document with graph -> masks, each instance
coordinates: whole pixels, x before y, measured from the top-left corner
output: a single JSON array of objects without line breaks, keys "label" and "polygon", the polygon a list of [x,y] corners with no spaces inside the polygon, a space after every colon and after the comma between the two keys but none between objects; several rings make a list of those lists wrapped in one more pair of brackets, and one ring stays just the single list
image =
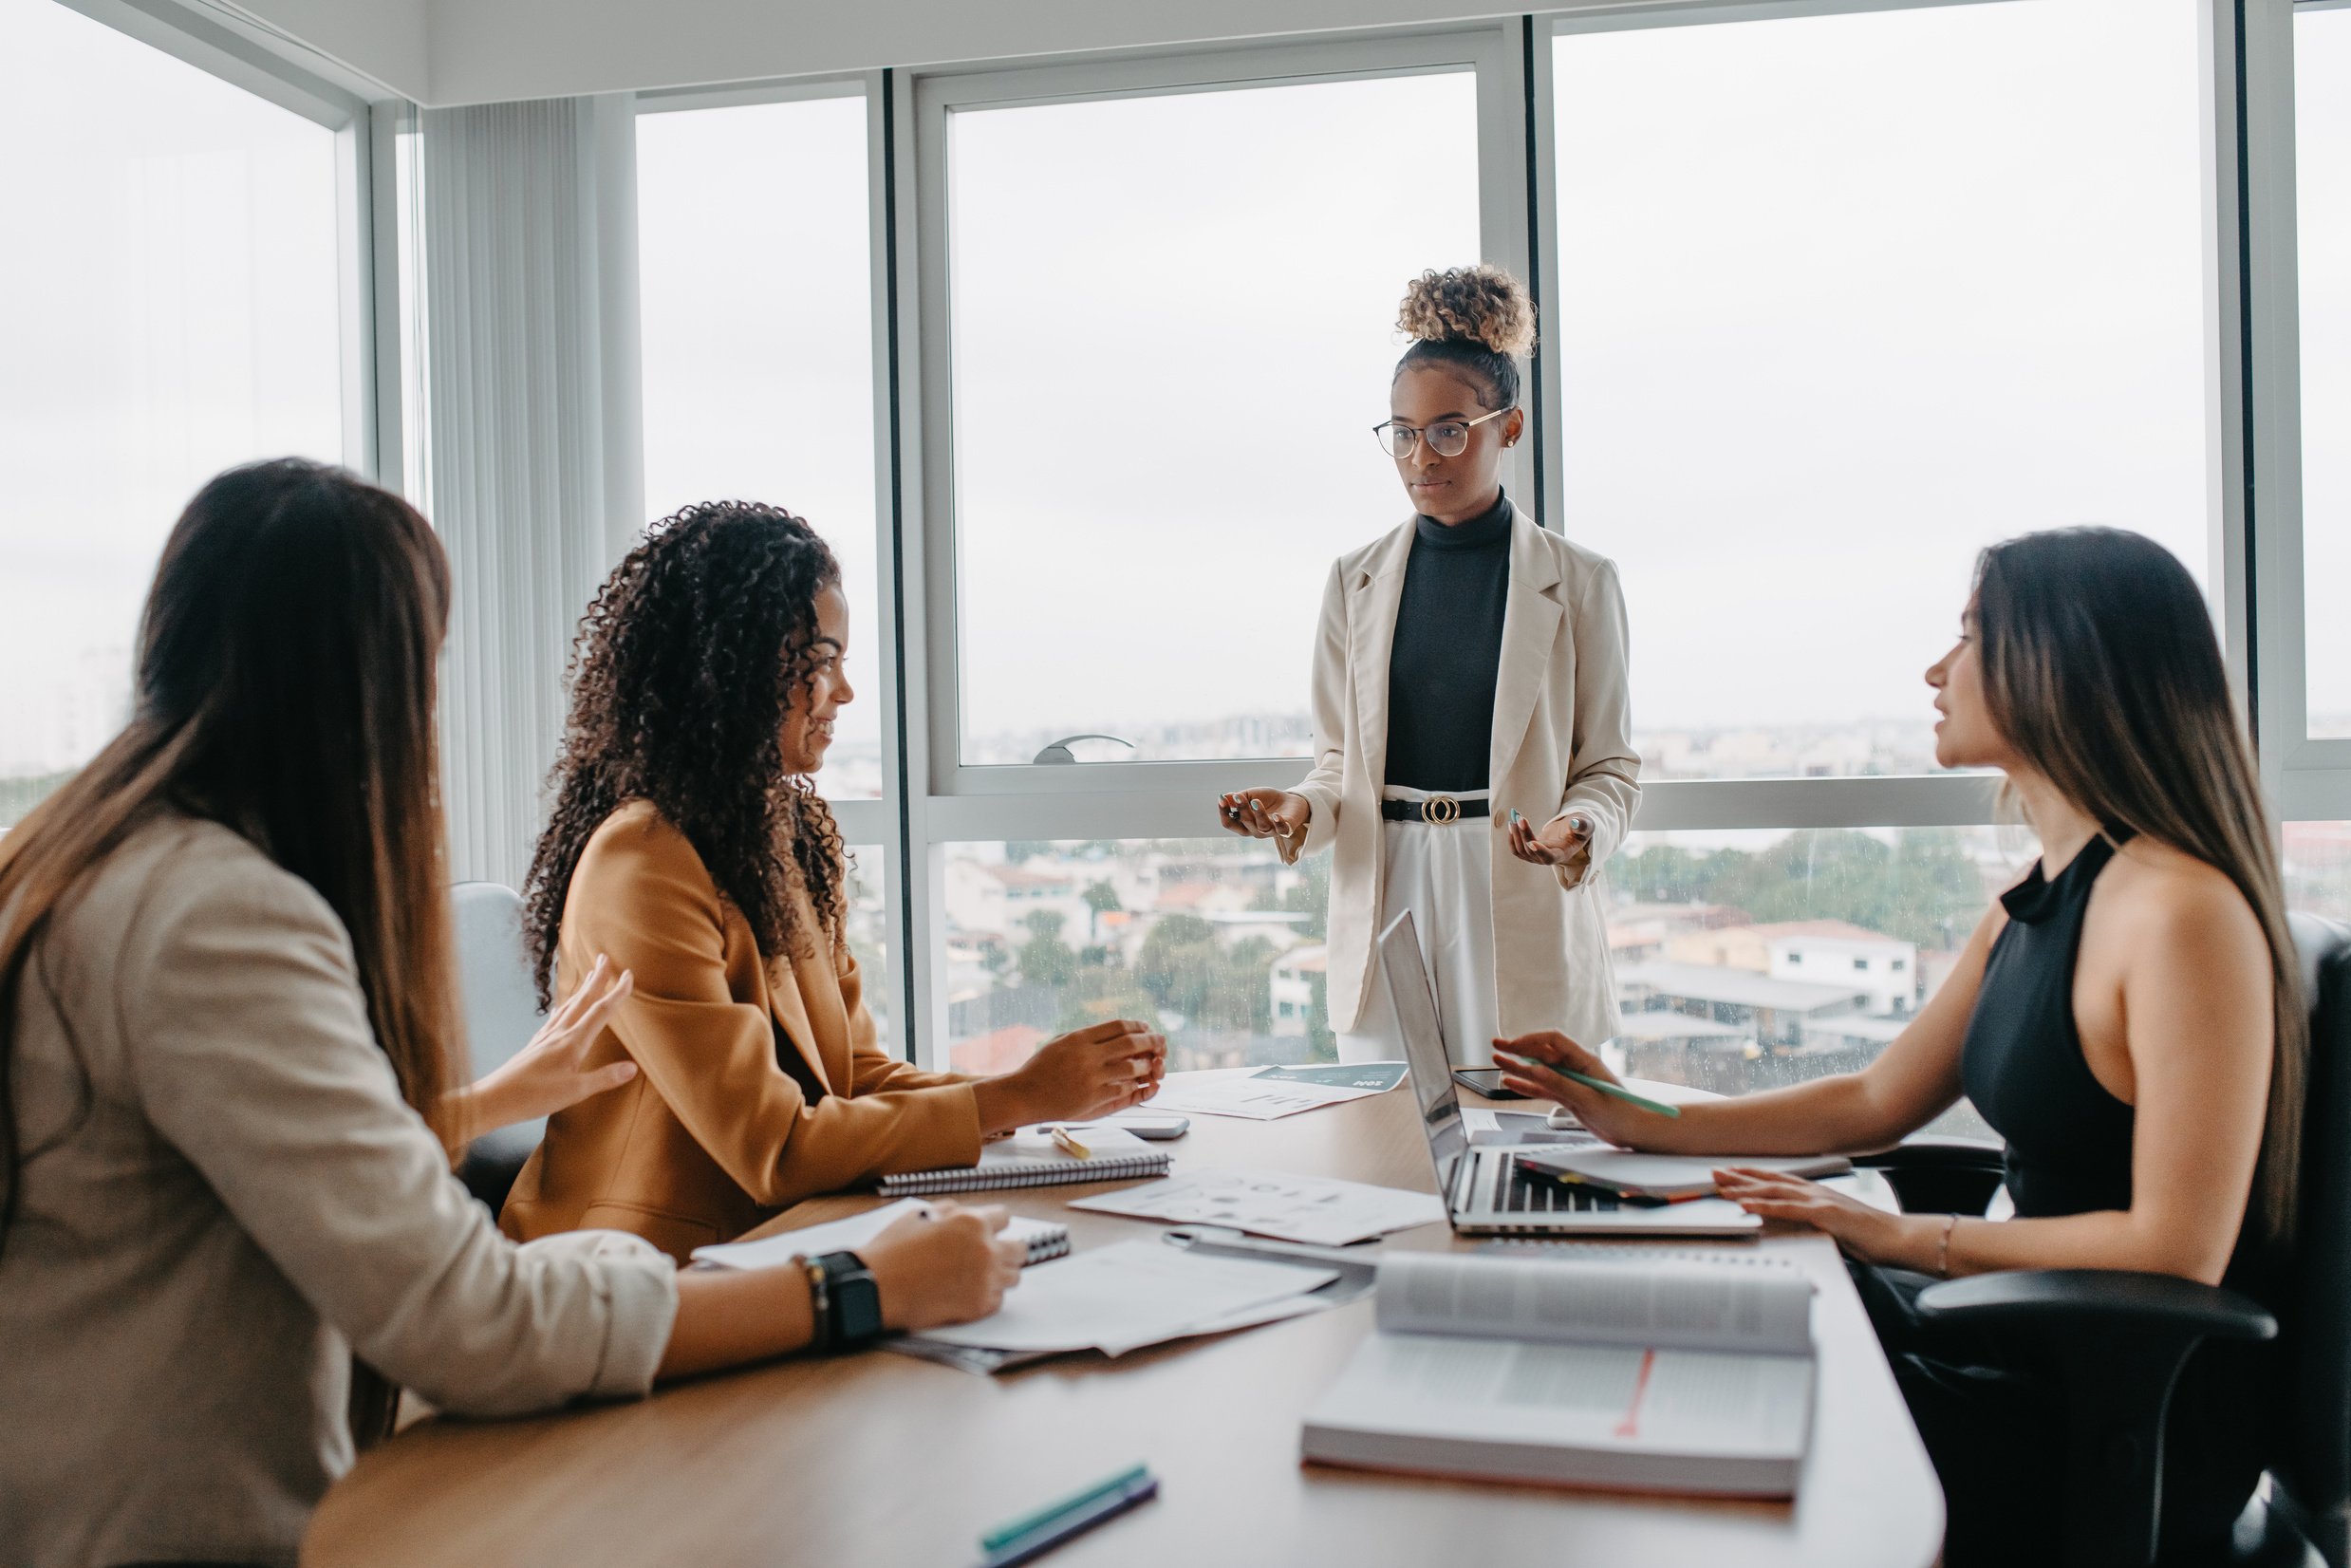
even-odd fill
[{"label": "document with graph", "polygon": [[1759,1496],[1792,1496],[1810,1433],[1815,1384],[1810,1280],[1799,1270],[1763,1260],[1539,1258],[1481,1254],[1390,1253],[1379,1262],[1376,1290],[1377,1326],[1305,1421],[1303,1457],[1326,1464],[1563,1484]]}]

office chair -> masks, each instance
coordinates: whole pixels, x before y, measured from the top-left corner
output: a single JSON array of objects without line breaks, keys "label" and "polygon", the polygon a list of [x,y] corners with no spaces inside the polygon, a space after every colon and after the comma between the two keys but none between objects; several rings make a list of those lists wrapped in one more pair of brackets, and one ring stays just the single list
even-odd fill
[{"label": "office chair", "polygon": [[[476,1079],[509,1060],[527,1043],[544,1020],[522,947],[521,901],[515,891],[492,882],[458,883],[452,888],[453,938],[457,953],[461,1007],[467,1033],[473,1075]],[[491,1130],[473,1140],[457,1172],[468,1189],[496,1215],[519,1172],[545,1132],[544,1118]]]},{"label": "office chair", "polygon": [[[2266,1414],[2267,1484],[2239,1517],[2226,1562],[2233,1568],[2344,1568],[2351,1558],[2351,927],[2304,915],[2289,917],[2313,1013],[2305,1108],[2301,1228],[2276,1316],[2239,1293],[2159,1275],[2090,1270],[2022,1271],[1976,1276],[1931,1285],[1916,1298],[1920,1316],[2015,1344],[2055,1370],[2071,1427],[2064,1560],[2070,1564],[2150,1565],[2157,1553],[2165,1415],[2174,1384],[2188,1356],[2206,1337],[2278,1342],[2273,1353],[2278,1395]],[[1971,1140],[1919,1139],[1856,1163],[1879,1168],[1908,1211],[1980,1213],[2002,1180],[1999,1147]]]}]

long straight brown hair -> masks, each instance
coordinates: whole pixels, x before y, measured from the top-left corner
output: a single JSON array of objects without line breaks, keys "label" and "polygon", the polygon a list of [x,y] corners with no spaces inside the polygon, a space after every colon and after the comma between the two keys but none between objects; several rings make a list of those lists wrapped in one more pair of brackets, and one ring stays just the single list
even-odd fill
[{"label": "long straight brown hair", "polygon": [[446,558],[424,518],[400,498],[330,466],[286,458],[229,470],[193,498],[168,538],[141,617],[131,722],[95,759],[0,839],[0,1242],[3,1247],[20,1199],[23,1148],[10,1088],[20,1014],[32,954],[79,883],[158,811],[177,810],[219,822],[243,835],[326,899],[348,933],[376,1039],[393,1066],[405,1101],[435,1123],[457,1045],[434,718],[436,668],[451,591]]},{"label": "long straight brown hair", "polygon": [[2234,884],[2259,920],[2269,948],[2274,1001],[2273,1061],[2250,1219],[2258,1241],[2283,1246],[2294,1233],[2309,1025],[2271,831],[2248,742],[2235,713],[2220,651],[2201,591],[2178,559],[2152,540],[2120,529],[2082,528],[2030,534],[1990,547],[1978,558],[1975,612],[1989,714],[2004,737],[2065,797],[2113,832],[2142,834],[2219,869]]}]

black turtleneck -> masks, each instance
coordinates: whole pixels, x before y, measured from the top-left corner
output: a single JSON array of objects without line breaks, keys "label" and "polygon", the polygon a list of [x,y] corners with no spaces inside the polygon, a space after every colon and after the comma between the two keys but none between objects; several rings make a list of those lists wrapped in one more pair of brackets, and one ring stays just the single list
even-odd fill
[{"label": "black turtleneck", "polygon": [[1492,721],[1507,593],[1513,513],[1505,493],[1484,515],[1452,527],[1417,516],[1390,650],[1385,783],[1450,793],[1487,789]]}]

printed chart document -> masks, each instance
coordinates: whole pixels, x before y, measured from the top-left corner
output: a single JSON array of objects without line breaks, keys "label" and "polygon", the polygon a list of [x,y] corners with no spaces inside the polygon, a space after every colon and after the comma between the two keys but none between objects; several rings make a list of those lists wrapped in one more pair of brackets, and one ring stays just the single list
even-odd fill
[{"label": "printed chart document", "polygon": [[[857,1250],[902,1217],[930,1212],[930,1204],[908,1198],[847,1219],[804,1227],[756,1240],[696,1247],[691,1257],[696,1263],[744,1269],[778,1266],[794,1260]],[[1012,1216],[1000,1236],[1027,1244],[1026,1262],[1032,1264],[1068,1254],[1071,1235],[1066,1225]]]},{"label": "printed chart document", "polygon": [[1102,1247],[1027,1270],[995,1315],[972,1323],[930,1330],[911,1337],[933,1344],[967,1346],[1012,1352],[1099,1351],[1110,1356],[1164,1341],[1266,1319],[1250,1314],[1289,1303],[1340,1278],[1335,1269],[1198,1255],[1153,1241],[1134,1241]]},{"label": "printed chart document", "polygon": [[1402,1061],[1215,1070],[1167,1074],[1159,1092],[1145,1106],[1145,1110],[1267,1120],[1392,1091],[1405,1080],[1407,1070]]},{"label": "printed chart document", "polygon": [[1715,1264],[1687,1256],[1648,1264],[1468,1254],[1390,1253],[1381,1259],[1376,1290],[1377,1326],[1306,1420],[1301,1449],[1309,1461],[1528,1482],[1760,1496],[1792,1496],[1809,1439],[1816,1370],[1810,1330],[1812,1282],[1800,1271]]},{"label": "printed chart document", "polygon": [[1285,1241],[1335,1246],[1445,1220],[1444,1204],[1436,1196],[1335,1179],[1268,1172],[1210,1171],[1177,1176],[1115,1192],[1071,1201],[1068,1206],[1129,1217],[1217,1225]]}]

